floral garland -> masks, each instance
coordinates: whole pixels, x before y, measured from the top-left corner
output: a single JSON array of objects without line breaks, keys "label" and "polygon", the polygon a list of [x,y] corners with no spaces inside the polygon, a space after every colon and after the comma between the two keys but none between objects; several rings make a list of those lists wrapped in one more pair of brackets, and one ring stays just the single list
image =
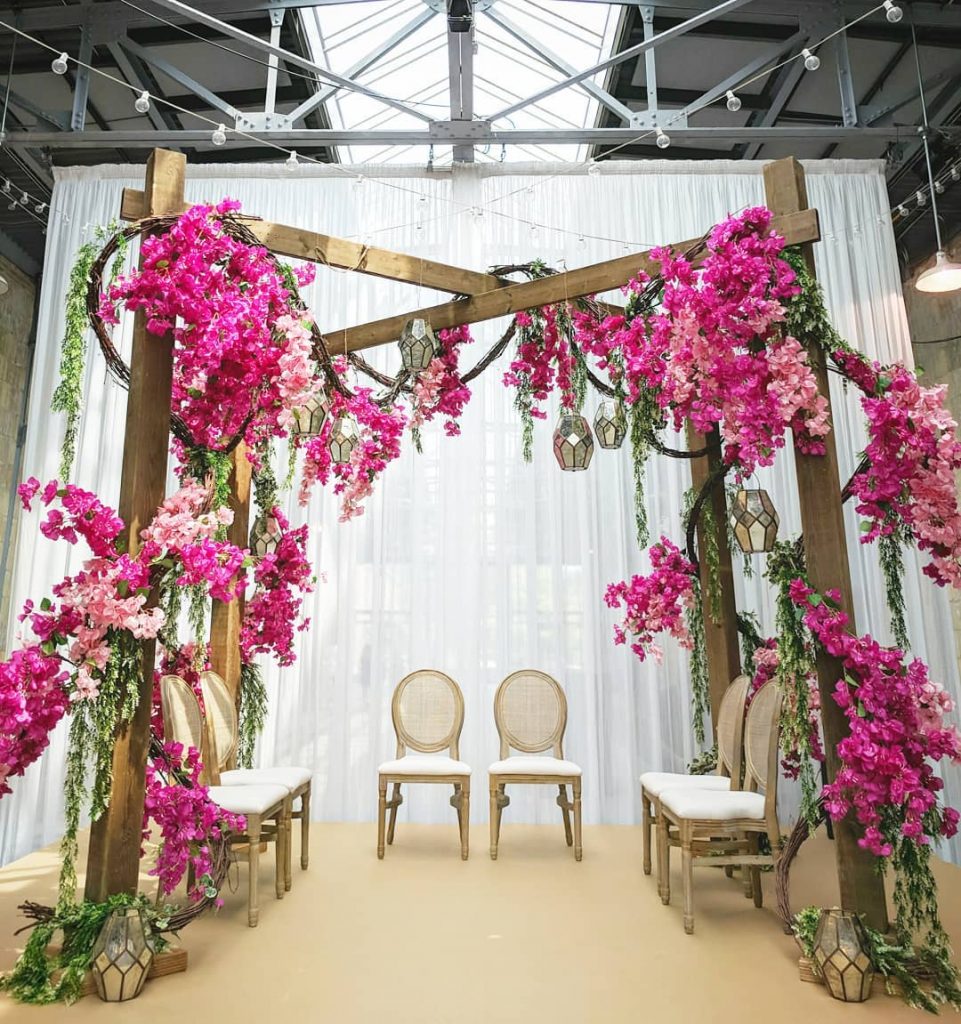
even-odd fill
[{"label": "floral garland", "polygon": [[442,330],[436,335],[441,349],[425,370],[417,375],[413,383],[412,410],[408,424],[419,448],[419,432],[422,425],[438,416],[445,418],[444,429],[448,437],[458,436],[460,432],[458,421],[471,396],[470,390],[464,383],[459,372],[459,359],[462,346],[473,341],[468,325]]}]

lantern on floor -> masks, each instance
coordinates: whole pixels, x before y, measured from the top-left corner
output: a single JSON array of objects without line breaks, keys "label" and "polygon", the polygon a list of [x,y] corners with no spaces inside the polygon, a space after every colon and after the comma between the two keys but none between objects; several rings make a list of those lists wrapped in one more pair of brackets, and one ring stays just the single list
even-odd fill
[{"label": "lantern on floor", "polygon": [[587,469],[592,458],[594,446],[591,430],[586,418],[572,411],[562,410],[553,435],[553,446],[555,457],[561,469],[565,471],[581,471]]},{"label": "lantern on floor", "polygon": [[260,559],[269,554],[273,554],[282,538],[282,532],[277,519],[272,516],[261,515],[256,517],[252,525],[249,541],[249,550],[256,558]]},{"label": "lantern on floor", "polygon": [[91,955],[91,967],[98,994],[103,1001],[120,1002],[134,998],[140,994],[153,960],[153,952],[148,941],[142,910],[137,907],[124,907],[113,911],[107,918],[93,947]]},{"label": "lantern on floor", "polygon": [[734,535],[743,552],[748,554],[772,551],[777,536],[779,521],[777,512],[767,492],[762,489],[739,489],[736,493],[730,516],[730,520]]},{"label": "lantern on floor", "polygon": [[863,925],[857,915],[834,908],[822,912],[814,938],[814,959],[832,996],[837,999],[848,1002],[864,1002],[871,994],[874,969],[867,951],[867,943]]},{"label": "lantern on floor", "polygon": [[303,404],[292,411],[292,418],[291,431],[292,435],[306,440],[319,435],[329,412],[330,402],[323,387],[319,386],[307,399]]},{"label": "lantern on floor", "polygon": [[359,439],[357,428],[353,418],[348,415],[341,415],[335,420],[331,429],[328,444],[328,449],[334,463],[341,464],[346,463],[350,460],[351,454]]},{"label": "lantern on floor", "polygon": [[417,373],[428,368],[432,360],[439,351],[439,344],[427,319],[419,316],[407,321],[401,333],[399,344],[404,369],[413,373]]},{"label": "lantern on floor", "polygon": [[598,444],[605,449],[618,449],[622,444],[627,432],[627,423],[625,414],[621,403],[611,399],[605,399],[599,404],[594,420],[594,431],[596,435]]}]

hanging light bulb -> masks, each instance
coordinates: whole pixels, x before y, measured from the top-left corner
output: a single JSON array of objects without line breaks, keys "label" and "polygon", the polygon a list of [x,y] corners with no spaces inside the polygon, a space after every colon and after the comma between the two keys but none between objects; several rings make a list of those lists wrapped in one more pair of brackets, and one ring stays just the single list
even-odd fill
[{"label": "hanging light bulb", "polygon": [[9,179],[5,179],[4,183],[2,187],[2,193],[8,194],[11,187],[11,183]]},{"label": "hanging light bulb", "polygon": [[215,146],[223,146],[226,142],[227,139],[225,125],[219,124],[211,134],[211,143]]},{"label": "hanging light bulb", "polygon": [[883,4],[886,14],[886,18],[889,23],[895,24],[901,21],[903,17],[903,10],[892,0],[883,0]]},{"label": "hanging light bulb", "polygon": [[918,207],[923,207],[927,205],[927,198],[922,190],[917,190],[915,197]]},{"label": "hanging light bulb", "polygon": [[56,75],[65,75],[68,68],[68,56],[66,52],[62,52],[59,56],[54,59],[51,64],[51,69]]},{"label": "hanging light bulb", "polygon": [[35,205],[34,209],[37,214],[42,214],[46,211],[47,207],[45,203],[41,201]]},{"label": "hanging light bulb", "polygon": [[669,136],[665,133],[663,129],[659,127],[657,130],[656,140],[656,144],[659,149],[665,149],[669,147],[671,143]]},{"label": "hanging light bulb", "polygon": [[949,259],[945,251],[939,249],[936,254],[934,265],[920,274],[914,286],[920,291],[928,293],[945,293],[961,289],[961,264]]},{"label": "hanging light bulb", "polygon": [[600,169],[599,162],[595,160],[591,160],[588,164],[587,173],[591,176],[598,176],[600,173]]},{"label": "hanging light bulb", "polygon": [[812,72],[819,69],[821,62],[819,57],[808,48],[805,48],[801,51],[804,58],[804,65],[807,70]]},{"label": "hanging light bulb", "polygon": [[135,101],[134,106],[136,111],[141,114],[146,114],[150,108],[150,96],[148,90],[143,90]]},{"label": "hanging light bulb", "polygon": [[908,208],[904,204],[900,204],[897,208],[897,213],[901,218],[908,216]]},{"label": "hanging light bulb", "polygon": [[284,164],[289,168],[297,167],[299,163],[298,159],[297,150],[292,150],[289,155]]},{"label": "hanging light bulb", "polygon": [[726,94],[727,100],[727,109],[732,112],[736,112],[740,110],[742,106],[742,100],[731,90],[727,90]]},{"label": "hanging light bulb", "polygon": [[950,174],[951,179],[955,182],[961,180],[961,169],[958,165],[954,165],[951,169]]},{"label": "hanging light bulb", "polygon": [[934,186],[935,192],[939,195],[943,194],[945,190],[944,184],[940,181],[936,181]]},{"label": "hanging light bulb", "polygon": [[354,190],[359,192],[363,188],[365,181],[364,175],[358,175],[353,182],[353,186]]}]

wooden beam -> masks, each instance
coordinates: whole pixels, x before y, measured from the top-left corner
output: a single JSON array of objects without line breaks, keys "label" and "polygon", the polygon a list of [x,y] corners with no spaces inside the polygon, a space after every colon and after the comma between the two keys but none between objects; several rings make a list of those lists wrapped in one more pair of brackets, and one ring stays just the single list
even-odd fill
[{"label": "wooden beam", "polygon": [[[499,288],[505,281],[492,275],[365,245],[305,229],[259,220],[250,220],[247,225],[262,244],[276,254],[416,285],[457,294],[474,294]],[[124,220],[138,220],[145,216],[143,192],[127,188],[122,191],[121,216]],[[182,203],[176,213],[187,209],[192,204]]]},{"label": "wooden beam", "polygon": [[[812,586],[821,594],[834,587],[841,593],[841,605],[849,616],[849,628],[855,629],[853,596],[845,533],[835,435],[833,431],[825,437],[825,456],[813,456],[794,451],[807,571]],[[865,923],[883,933],[888,927],[883,879],[877,868],[877,859],[857,844],[862,831],[850,813],[843,821],[835,823],[835,847],[842,909],[864,915]],[[838,743],[850,733],[845,715],[833,698],[836,681],[844,675],[841,661],[819,650],[817,667],[828,779],[833,780],[839,770]],[[805,210],[808,202],[803,169],[794,157],[768,163],[763,170],[767,205],[778,216]],[[829,378],[821,350],[808,348],[808,357],[816,375],[818,389],[830,404]],[[806,244],[803,250],[809,269],[814,274],[813,246]]]},{"label": "wooden beam", "polygon": [[[330,352],[336,354],[361,350],[397,340],[406,321],[414,316],[427,318],[435,330],[482,321],[553,303],[604,292],[625,285],[641,270],[656,274],[658,267],[649,252],[636,253],[524,283],[514,283],[462,299],[403,313],[354,327],[323,332]],[[789,245],[813,242],[820,238],[817,211],[807,209],[775,217],[771,228],[783,235]],[[677,251],[684,251],[696,245],[699,239],[692,239],[673,246]]]},{"label": "wooden beam", "polygon": [[[697,527],[697,535],[706,657],[707,661],[712,729],[715,741],[721,701],[729,685],[742,672],[737,621],[737,610],[731,552],[728,542],[727,518],[728,514],[724,479],[714,485],[706,505],[715,520],[718,554],[719,617],[716,621],[711,613],[709,566],[706,556],[707,544],[702,515]],[[699,450],[709,444],[716,446],[716,450],[705,456],[691,460],[692,485],[698,492],[721,462],[720,439],[716,428],[708,438],[688,427],[688,443],[690,451]]]},{"label": "wooden beam", "polygon": [[[134,324],[121,483],[118,511],[125,524],[126,551],[134,555],[140,547],[140,530],[152,520],[165,495],[174,342],[170,334],[160,337],[147,333],[145,316],[138,311]],[[149,743],[155,643],[145,641],[141,677],[128,680],[125,685],[139,686],[139,702],[134,718],[117,733],[113,756],[113,775],[108,807],[91,828],[85,890],[85,899],[102,903],[108,896],[123,892],[135,893],[138,887],[146,760]],[[185,156],[165,150],[153,150],[146,167],[146,207],[150,214],[161,215],[180,210],[184,200]]]}]

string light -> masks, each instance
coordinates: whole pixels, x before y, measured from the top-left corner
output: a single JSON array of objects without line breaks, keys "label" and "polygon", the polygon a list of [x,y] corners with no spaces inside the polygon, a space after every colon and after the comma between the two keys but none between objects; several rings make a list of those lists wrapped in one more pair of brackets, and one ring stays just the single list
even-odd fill
[{"label": "string light", "polygon": [[357,175],[354,180],[352,184],[353,188],[355,192],[359,192],[363,187],[365,183],[365,177],[362,175]]},{"label": "string light", "polygon": [[284,164],[289,168],[293,168],[299,165],[298,155],[296,150],[292,150]]},{"label": "string light", "polygon": [[951,169],[950,174],[952,181],[956,182],[961,180],[961,170],[957,165],[953,165]]},{"label": "string light", "polygon": [[944,193],[945,187],[941,181],[936,181],[934,186],[935,190],[939,195]]},{"label": "string light", "polygon": [[591,159],[588,164],[587,173],[591,176],[597,177],[601,172],[599,162],[595,159]]},{"label": "string light", "polygon": [[901,217],[907,217],[909,212],[907,207],[903,204],[899,204],[897,208],[897,214]]},{"label": "string light", "polygon": [[903,10],[892,0],[883,0],[883,4],[886,14],[887,21],[893,24],[900,22],[903,17]]},{"label": "string light", "polygon": [[730,88],[726,93],[727,100],[726,103],[727,109],[732,112],[736,112],[740,110],[742,106],[742,101]]},{"label": "string light", "polygon": [[65,75],[68,68],[68,56],[66,52],[62,52],[51,62],[51,70],[58,75]]},{"label": "string light", "polygon": [[136,111],[141,114],[146,114],[150,108],[150,96],[148,90],[143,90],[135,101],[134,106]]},{"label": "string light", "polygon": [[37,214],[43,214],[47,208],[47,204],[42,201],[38,201],[34,209]]},{"label": "string light", "polygon": [[821,64],[820,58],[808,48],[803,48],[801,53],[804,58],[804,66],[807,70],[812,72],[818,70]]},{"label": "string light", "polygon": [[927,206],[927,198],[922,190],[917,190],[915,197],[916,201],[919,208]]},{"label": "string light", "polygon": [[218,124],[211,135],[211,143],[215,146],[223,146],[226,142],[227,138],[224,124]]},{"label": "string light", "polygon": [[660,149],[664,150],[670,146],[671,142],[669,137],[662,128],[658,127],[656,138],[656,146]]}]

